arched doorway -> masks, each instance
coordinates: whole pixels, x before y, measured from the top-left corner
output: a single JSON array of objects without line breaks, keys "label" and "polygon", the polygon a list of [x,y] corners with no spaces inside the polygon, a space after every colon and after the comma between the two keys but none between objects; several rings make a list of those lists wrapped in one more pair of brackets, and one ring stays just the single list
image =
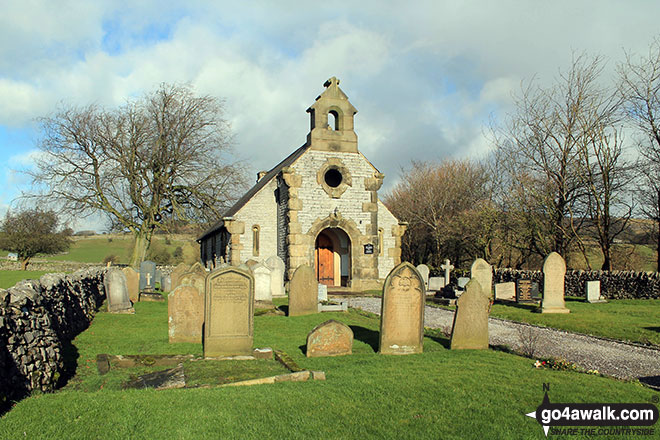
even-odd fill
[{"label": "arched doorway", "polygon": [[349,286],[350,280],[350,252],[351,244],[349,236],[342,229],[336,228],[326,228],[319,233],[316,239],[315,248],[315,257],[316,273],[318,282],[330,286]]}]

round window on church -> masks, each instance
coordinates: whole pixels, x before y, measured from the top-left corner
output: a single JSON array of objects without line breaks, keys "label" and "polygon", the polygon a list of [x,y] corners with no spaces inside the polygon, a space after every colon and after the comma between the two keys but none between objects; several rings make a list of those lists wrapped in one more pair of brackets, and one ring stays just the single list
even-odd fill
[{"label": "round window on church", "polygon": [[327,170],[324,176],[325,183],[329,186],[333,188],[337,187],[342,183],[343,177],[340,171],[334,168],[332,168]]}]

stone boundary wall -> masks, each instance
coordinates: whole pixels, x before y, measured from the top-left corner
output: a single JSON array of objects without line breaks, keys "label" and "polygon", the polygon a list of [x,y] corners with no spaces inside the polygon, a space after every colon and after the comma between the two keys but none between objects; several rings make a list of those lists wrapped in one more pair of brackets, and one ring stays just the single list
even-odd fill
[{"label": "stone boundary wall", "polygon": [[12,400],[17,400],[36,390],[44,392],[51,391],[61,385],[66,374],[64,352],[73,338],[88,327],[98,309],[106,298],[103,282],[107,268],[84,268],[70,275],[60,274],[45,274],[38,280],[25,280],[6,290],[0,289],[0,409],[5,409],[10,405]]},{"label": "stone boundary wall", "polygon": [[[613,299],[660,299],[660,272],[639,272],[631,271],[567,270],[565,280],[565,296],[585,297],[585,282],[600,280],[601,284],[601,294],[604,298]],[[521,270],[505,268],[494,270],[493,283],[516,281],[518,279],[529,279],[539,283],[539,288],[542,289],[543,271]]]}]

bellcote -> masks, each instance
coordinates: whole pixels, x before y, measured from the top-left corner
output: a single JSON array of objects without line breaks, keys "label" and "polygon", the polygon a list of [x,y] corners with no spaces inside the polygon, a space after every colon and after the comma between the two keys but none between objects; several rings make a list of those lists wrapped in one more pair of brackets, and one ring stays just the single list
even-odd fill
[{"label": "bellcote", "polygon": [[354,115],[358,112],[349,101],[347,95],[338,87],[339,79],[332,77],[324,83],[325,90],[307,110],[310,115],[310,132],[307,137],[307,145],[316,150],[346,152],[357,152],[357,136],[354,130]]}]

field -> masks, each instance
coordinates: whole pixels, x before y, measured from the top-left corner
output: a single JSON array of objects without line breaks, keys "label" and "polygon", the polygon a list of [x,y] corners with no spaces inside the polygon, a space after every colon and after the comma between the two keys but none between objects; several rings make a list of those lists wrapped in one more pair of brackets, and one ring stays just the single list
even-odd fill
[{"label": "field", "polygon": [[[89,328],[74,340],[69,355],[77,364],[76,376],[60,392],[32,396],[20,402],[0,420],[0,438],[115,438],[119,439],[200,438],[397,438],[422,439],[545,438],[541,425],[524,414],[535,410],[543,398],[543,384],[549,384],[551,402],[649,402],[657,393],[638,384],[574,372],[535,369],[532,360],[499,351],[449,351],[447,339],[437,335],[425,338],[423,355],[387,356],[377,354],[379,318],[356,311],[293,317],[262,315],[254,317],[254,346],[284,350],[302,368],[325,371],[328,380],[297,383],[292,382],[245,387],[162,390],[119,390],[119,384],[130,377],[131,371],[113,371],[101,377],[95,369],[95,354],[201,354],[201,344],[167,344],[167,303],[137,303],[135,315],[111,315],[100,311]],[[306,358],[303,353],[307,333],[316,325],[328,319],[337,319],[351,326],[355,335],[353,355],[325,358]]]},{"label": "field", "polygon": [[43,275],[52,271],[33,271],[29,270],[25,271],[19,270],[0,270],[0,289],[6,289],[13,286],[18,282],[25,279],[39,279]]}]

